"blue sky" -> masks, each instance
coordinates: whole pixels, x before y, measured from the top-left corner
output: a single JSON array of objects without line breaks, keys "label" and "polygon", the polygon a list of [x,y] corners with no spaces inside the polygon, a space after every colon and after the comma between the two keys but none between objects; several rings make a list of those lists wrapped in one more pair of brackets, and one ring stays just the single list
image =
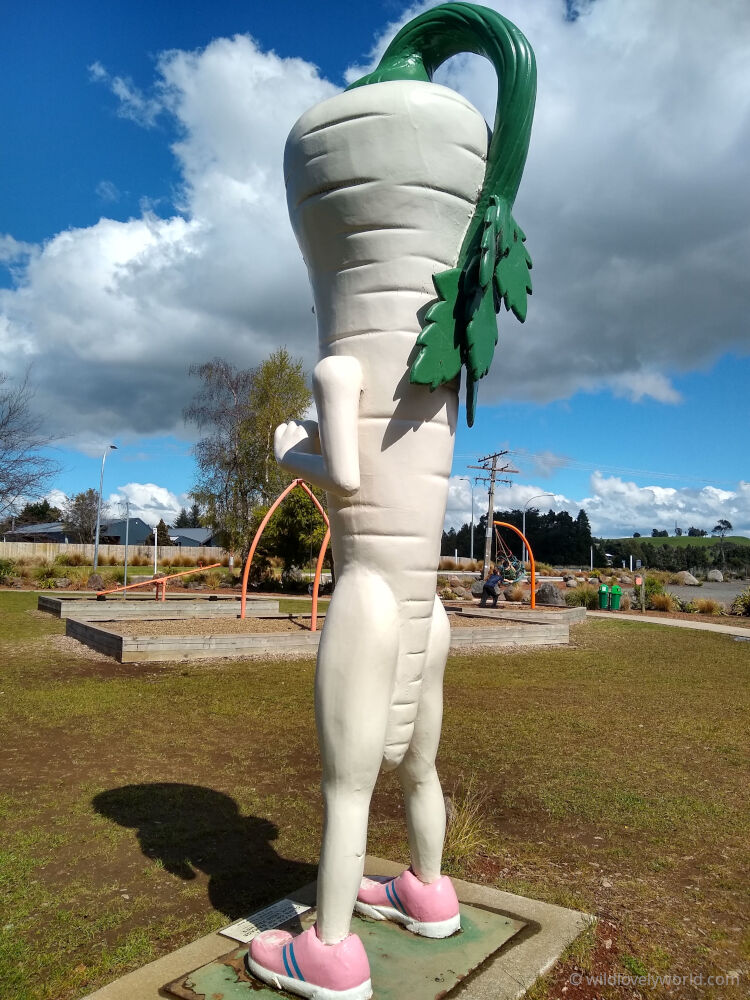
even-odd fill
[{"label": "blue sky", "polygon": [[[106,459],[105,496],[127,497],[152,522],[186,501],[194,477],[190,432],[180,415],[191,393],[187,367],[218,352],[251,366],[282,342],[314,364],[306,277],[285,219],[280,152],[290,126],[300,111],[345,85],[348,67],[364,66],[406,15],[404,3],[150,3],[128,1],[15,4],[5,15],[0,108],[6,147],[0,162],[0,370],[19,376],[30,361],[39,404],[63,442],[54,452],[64,467],[54,486],[66,494],[97,485],[102,448],[112,440],[119,448]],[[459,424],[454,475],[459,478],[479,456],[507,447],[521,475],[498,504],[522,505],[536,493],[551,491],[555,509],[587,507],[596,531],[607,535],[694,524],[708,528],[722,515],[750,535],[746,428],[748,423],[750,202],[745,178],[750,142],[750,20],[745,4],[729,0],[717,14],[694,0],[670,11],[643,0],[597,0],[572,21],[562,0],[512,0],[497,7],[525,31],[536,49],[540,74],[539,102],[528,167],[515,209],[535,263],[535,291],[524,327],[502,312],[497,360],[480,390],[480,412],[473,430]],[[453,60],[440,80],[463,91],[491,121],[495,83],[481,60]],[[467,520],[470,503],[467,485],[456,478],[449,501],[448,522]],[[722,54],[724,72],[712,73],[708,37]],[[247,135],[238,134],[239,110],[246,102]]]}]

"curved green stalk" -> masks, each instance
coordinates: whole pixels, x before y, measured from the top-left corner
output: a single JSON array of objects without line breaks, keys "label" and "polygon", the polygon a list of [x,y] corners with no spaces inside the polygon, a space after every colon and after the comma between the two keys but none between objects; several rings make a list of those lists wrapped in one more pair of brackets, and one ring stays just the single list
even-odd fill
[{"label": "curved green stalk", "polygon": [[523,322],[526,314],[526,295],[532,290],[529,275],[531,260],[522,244],[526,238],[511,213],[528,150],[536,93],[536,69],[532,47],[518,28],[493,10],[468,3],[445,3],[418,16],[398,31],[375,70],[350,86],[354,87],[396,80],[430,81],[437,68],[450,57],[468,51],[490,59],[498,75],[498,94],[494,124],[482,190],[462,244],[456,268],[433,277],[439,300],[427,311],[425,325],[417,341],[421,349],[411,369],[411,381],[435,387],[458,376],[461,364],[467,367],[467,421],[473,423],[476,399],[476,382],[487,373],[497,339],[495,313],[502,301]]}]

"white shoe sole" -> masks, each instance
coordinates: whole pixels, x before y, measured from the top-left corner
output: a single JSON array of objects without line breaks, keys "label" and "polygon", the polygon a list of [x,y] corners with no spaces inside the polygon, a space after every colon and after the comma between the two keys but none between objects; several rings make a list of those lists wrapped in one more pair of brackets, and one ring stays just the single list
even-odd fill
[{"label": "white shoe sole", "polygon": [[375,906],[356,900],[355,905],[355,912],[379,920],[388,920],[402,924],[409,931],[420,936],[436,939],[448,937],[460,930],[460,913],[444,921],[428,922],[420,922],[394,908],[385,906]]},{"label": "white shoe sole", "polygon": [[252,959],[248,953],[246,957],[246,965],[249,972],[258,979],[277,989],[287,991],[314,1000],[369,1000],[373,994],[372,986],[370,978],[356,987],[346,990],[333,990],[271,971],[260,965]]}]

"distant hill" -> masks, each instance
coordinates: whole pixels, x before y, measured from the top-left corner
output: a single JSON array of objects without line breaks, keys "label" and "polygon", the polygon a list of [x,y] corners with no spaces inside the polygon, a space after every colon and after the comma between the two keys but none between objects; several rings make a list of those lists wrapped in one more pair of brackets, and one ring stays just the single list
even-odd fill
[{"label": "distant hill", "polygon": [[[686,535],[675,537],[653,537],[649,535],[644,535],[639,538],[634,538],[630,536],[614,539],[602,539],[605,547],[612,542],[617,542],[621,544],[636,542],[677,547],[695,546],[704,547],[719,546],[720,538],[714,536],[690,537]],[[750,538],[743,536],[725,536],[724,545],[733,544],[750,546]]]}]

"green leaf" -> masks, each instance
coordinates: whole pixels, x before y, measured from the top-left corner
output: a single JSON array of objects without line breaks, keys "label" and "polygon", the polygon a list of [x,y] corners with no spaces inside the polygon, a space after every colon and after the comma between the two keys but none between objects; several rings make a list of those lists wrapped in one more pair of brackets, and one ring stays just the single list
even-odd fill
[{"label": "green leaf", "polygon": [[433,276],[433,282],[440,300],[430,306],[425,315],[425,324],[416,342],[422,349],[411,366],[410,379],[412,383],[427,384],[433,389],[459,376],[462,361],[456,320],[461,268],[453,268]]},{"label": "green leaf", "polygon": [[466,417],[468,426],[472,427],[474,423],[477,405],[478,387],[478,383],[468,376],[466,386]]},{"label": "green leaf", "polygon": [[489,285],[482,294],[477,306],[466,328],[466,365],[470,378],[476,382],[486,374],[490,367],[498,337],[493,290]]},{"label": "green leaf", "polygon": [[524,245],[525,235],[514,219],[506,202],[499,203],[500,224],[499,257],[495,269],[495,285],[498,298],[504,302],[507,310],[511,310],[522,323],[526,317],[528,304],[527,295],[532,292],[532,284],[530,274],[532,263],[530,256]]}]

